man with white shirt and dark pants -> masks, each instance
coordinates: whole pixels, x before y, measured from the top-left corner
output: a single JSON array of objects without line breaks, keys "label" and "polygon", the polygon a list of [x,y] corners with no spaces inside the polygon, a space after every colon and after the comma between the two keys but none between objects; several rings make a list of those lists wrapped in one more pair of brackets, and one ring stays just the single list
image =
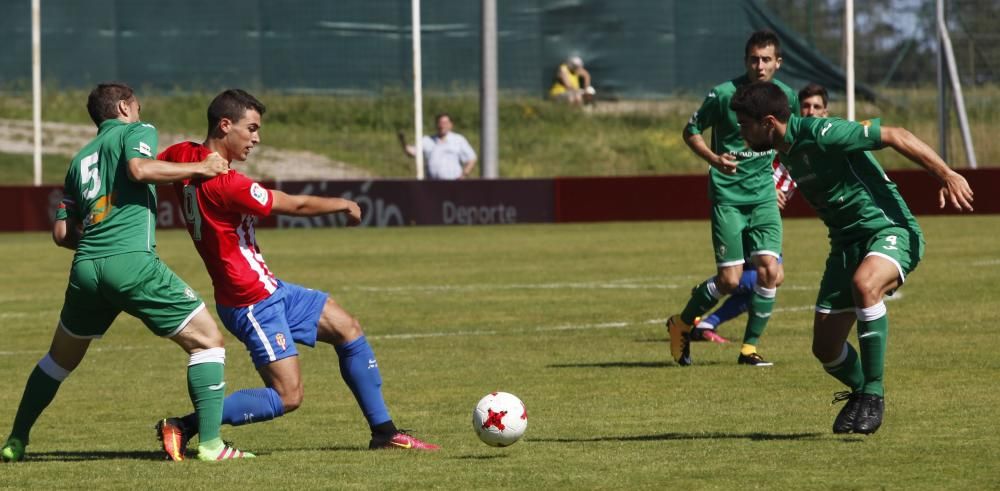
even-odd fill
[{"label": "man with white shirt and dark pants", "polygon": [[[453,125],[449,115],[445,113],[441,113],[435,116],[437,130],[437,134],[424,136],[422,140],[422,149],[424,157],[424,162],[427,178],[434,180],[456,180],[463,179],[469,176],[477,161],[476,153],[468,142],[465,137],[452,131]],[[406,144],[404,135],[401,131],[398,135],[403,151],[412,158],[416,155],[416,147]]]}]

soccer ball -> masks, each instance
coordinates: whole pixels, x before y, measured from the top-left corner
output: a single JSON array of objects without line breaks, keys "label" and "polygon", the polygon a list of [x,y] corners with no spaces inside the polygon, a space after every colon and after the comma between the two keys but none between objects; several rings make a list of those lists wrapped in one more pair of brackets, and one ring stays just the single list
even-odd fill
[{"label": "soccer ball", "polygon": [[506,392],[493,392],[482,398],[478,403],[473,413],[473,427],[478,437],[487,445],[501,447],[512,445],[520,439],[527,428],[528,418],[526,407],[518,397]]}]

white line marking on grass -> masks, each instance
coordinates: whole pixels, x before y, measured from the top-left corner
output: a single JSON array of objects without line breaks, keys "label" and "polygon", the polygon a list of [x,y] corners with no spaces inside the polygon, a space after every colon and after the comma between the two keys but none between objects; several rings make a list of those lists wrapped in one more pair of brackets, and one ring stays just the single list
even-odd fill
[{"label": "white line marking on grass", "polygon": [[572,289],[675,289],[683,287],[673,284],[650,285],[645,284],[604,282],[606,283],[587,282],[583,283],[552,283],[487,285],[483,284],[459,285],[422,285],[389,287],[371,286],[350,286],[340,289],[348,291],[352,290],[376,293],[436,292],[447,291],[485,291],[508,290],[549,290]]},{"label": "white line marking on grass", "polygon": [[[657,324],[661,325],[667,322],[665,318],[634,322],[619,321],[587,324],[576,324],[552,326],[541,326],[530,328],[516,328],[500,330],[493,329],[444,332],[414,333],[374,335],[365,336],[370,339],[412,339],[441,337],[502,335],[545,332],[574,331],[600,329],[618,329],[634,325],[646,325]],[[773,312],[814,311],[814,305],[793,307],[775,308]]]},{"label": "white line marking on grass", "polygon": [[[148,345],[134,346],[113,346],[101,348],[90,348],[86,351],[89,353],[98,352],[113,352],[124,351],[143,350],[155,348],[159,345],[153,344]],[[4,351],[0,351],[0,356],[6,356],[29,355],[33,354],[40,355],[48,352],[48,349],[40,349],[36,350]]]},{"label": "white line marking on grass", "polygon": [[996,259],[991,259],[976,261],[971,264],[977,266],[987,266],[1000,265],[1000,258],[994,258]]}]

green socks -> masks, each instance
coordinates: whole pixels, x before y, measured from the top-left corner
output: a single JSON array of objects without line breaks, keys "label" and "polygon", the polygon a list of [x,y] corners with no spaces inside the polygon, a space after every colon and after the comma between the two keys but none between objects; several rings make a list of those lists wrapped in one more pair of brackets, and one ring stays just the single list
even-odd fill
[{"label": "green socks", "polygon": [[880,302],[872,307],[856,309],[858,320],[858,341],[860,349],[860,356],[849,343],[845,343],[843,352],[840,357],[832,362],[823,364],[826,371],[832,376],[846,385],[853,391],[884,397],[883,373],[888,329],[888,319],[884,303]]},{"label": "green socks", "polygon": [[10,436],[17,438],[26,446],[29,442],[29,433],[38,418],[54,398],[63,380],[71,373],[57,364],[48,353],[39,362],[29,377],[17,411]]},{"label": "green socks", "polygon": [[212,442],[220,438],[220,429],[222,418],[222,411],[225,392],[224,372],[225,348],[212,348],[195,353],[191,355],[188,367],[188,389],[199,423],[199,440],[200,444]]},{"label": "green socks", "polygon": [[864,382],[863,393],[884,396],[883,376],[885,355],[887,347],[888,319],[883,301],[873,306],[858,310],[858,339],[861,356],[861,364],[864,374]]},{"label": "green socks", "polygon": [[857,351],[850,344],[845,342],[842,353],[837,359],[831,362],[823,364],[825,370],[832,376],[850,388],[852,392],[860,390],[864,384],[864,374]]},{"label": "green socks", "polygon": [[774,307],[777,288],[766,288],[758,285],[754,285],[754,292],[751,297],[746,328],[743,340],[744,344],[756,346],[766,327]]},{"label": "green socks", "polygon": [[715,282],[715,277],[712,277],[698,285],[692,292],[691,298],[681,313],[681,319],[686,325],[694,325],[694,319],[708,312],[711,308],[715,306],[722,295],[718,291]]}]

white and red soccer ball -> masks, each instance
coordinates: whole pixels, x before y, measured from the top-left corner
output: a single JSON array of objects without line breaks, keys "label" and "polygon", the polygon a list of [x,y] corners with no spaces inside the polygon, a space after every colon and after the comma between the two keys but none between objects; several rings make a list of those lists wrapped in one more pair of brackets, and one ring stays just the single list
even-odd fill
[{"label": "white and red soccer ball", "polygon": [[493,392],[482,398],[477,404],[473,414],[473,427],[478,437],[487,445],[501,447],[512,445],[520,439],[527,428],[528,418],[526,407],[518,397],[506,392]]}]

